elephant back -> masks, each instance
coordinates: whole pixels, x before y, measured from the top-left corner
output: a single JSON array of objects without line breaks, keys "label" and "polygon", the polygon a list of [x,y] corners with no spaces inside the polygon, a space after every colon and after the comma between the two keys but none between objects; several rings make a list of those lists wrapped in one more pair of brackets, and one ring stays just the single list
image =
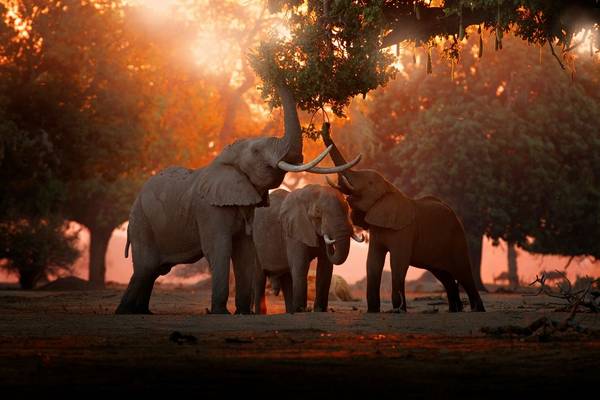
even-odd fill
[{"label": "elephant back", "polygon": [[253,223],[253,238],[259,262],[263,270],[275,272],[288,269],[283,231],[279,219],[279,214],[282,203],[289,194],[288,190],[278,189],[270,193],[269,197],[270,207],[264,207],[256,208]]},{"label": "elephant back", "polygon": [[192,170],[180,167],[169,167],[152,176],[143,186],[139,196],[139,201],[145,215],[150,216],[154,224],[153,228],[158,230],[157,234],[164,234],[161,230],[173,225],[178,227],[185,223],[189,222],[188,219],[192,203],[191,188],[200,170]]},{"label": "elephant back", "polygon": [[464,237],[464,230],[459,218],[452,208],[441,200],[432,196],[416,199],[417,209],[416,217],[418,230],[418,237],[427,238],[432,248],[441,248],[456,240]]},{"label": "elephant back", "polygon": [[200,171],[177,167],[170,167],[160,172],[149,179],[143,187],[138,198],[134,204],[134,212],[136,215],[131,228],[135,230],[140,216],[143,215],[152,231],[153,237],[162,239],[157,243],[161,252],[176,253],[184,251],[198,242],[197,224],[195,222],[193,209],[194,205],[193,189],[193,183]]}]

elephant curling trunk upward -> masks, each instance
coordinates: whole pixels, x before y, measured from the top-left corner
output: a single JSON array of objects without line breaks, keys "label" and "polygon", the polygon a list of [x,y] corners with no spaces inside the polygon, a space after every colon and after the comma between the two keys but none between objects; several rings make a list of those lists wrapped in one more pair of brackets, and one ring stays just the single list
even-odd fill
[{"label": "elephant curling trunk upward", "polygon": [[337,265],[343,264],[346,260],[348,256],[350,247],[350,236],[345,237],[337,240],[334,243],[326,245],[326,249],[327,257],[332,264]]}]

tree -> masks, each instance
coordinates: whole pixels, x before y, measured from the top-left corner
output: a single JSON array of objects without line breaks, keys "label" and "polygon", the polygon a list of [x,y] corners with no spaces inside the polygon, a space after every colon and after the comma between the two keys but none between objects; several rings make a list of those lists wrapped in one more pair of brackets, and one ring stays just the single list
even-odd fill
[{"label": "tree", "polygon": [[[115,9],[110,2],[85,3],[77,1],[58,1],[44,2],[24,0],[14,4],[12,9],[3,8],[4,33],[3,54],[11,61],[2,65],[3,90],[6,101],[6,111],[17,128],[34,141],[46,141],[46,147],[51,148],[55,163],[41,181],[45,184],[52,181],[59,195],[55,196],[53,210],[64,218],[77,221],[88,227],[92,238],[90,264],[90,283],[98,287],[104,286],[104,253],[112,230],[127,219],[129,207],[138,189],[141,175],[147,172],[138,154],[144,146],[145,132],[141,117],[152,103],[145,97],[147,84],[135,70],[142,64],[133,47],[136,38],[127,30],[119,9]],[[40,171],[31,168],[24,173],[33,178],[39,176]],[[43,153],[44,148],[34,148],[35,153]],[[31,155],[23,155],[22,163]],[[13,168],[9,173],[17,173]]]},{"label": "tree", "polygon": [[441,38],[446,38],[446,53],[454,61],[458,60],[463,39],[474,32],[466,29],[474,25],[482,32],[494,32],[496,49],[502,48],[503,34],[513,29],[516,35],[532,44],[543,45],[548,44],[555,55],[554,43],[561,45],[565,54],[578,45],[577,34],[585,27],[596,42],[599,36],[600,6],[595,0],[561,1],[528,1],[480,0],[465,2],[461,0],[431,1],[380,0],[376,1],[286,0],[269,0],[270,11],[286,12],[290,26],[289,37],[275,37],[261,45],[254,57],[254,66],[263,81],[263,95],[274,104],[279,103],[274,87],[282,79],[293,87],[300,107],[306,110],[317,111],[328,104],[336,115],[341,116],[350,99],[357,94],[364,94],[386,83],[395,74],[390,65],[394,60],[384,48],[407,41],[429,49],[437,46]]},{"label": "tree", "polygon": [[33,289],[38,281],[50,274],[55,274],[62,270],[69,270],[74,261],[79,257],[79,253],[75,247],[77,232],[68,232],[68,226],[62,219],[49,219],[33,219],[7,222],[0,222],[0,250],[0,267],[14,272],[18,275],[21,288],[26,289]]},{"label": "tree", "polygon": [[0,193],[0,268],[16,273],[22,289],[32,289],[38,280],[50,274],[55,274],[62,270],[68,270],[79,254],[76,248],[76,234],[67,230],[67,225],[64,220],[53,216],[57,202],[61,195],[58,182],[52,178],[51,172],[58,161],[46,134],[33,135],[19,128],[6,112],[6,98],[0,94],[0,185],[3,189]]},{"label": "tree", "polygon": [[520,285],[519,280],[517,269],[517,254],[516,249],[514,243],[508,243],[507,255],[508,267],[508,276],[509,288],[513,290],[517,289]]},{"label": "tree", "polygon": [[[289,0],[269,0],[271,10],[286,12],[291,26],[289,38],[279,37],[262,44],[253,58],[253,64],[263,82],[263,95],[273,105],[279,104],[274,86],[283,81],[292,86],[301,109],[315,112],[329,107],[336,116],[342,117],[351,98],[360,93],[364,98],[369,91],[385,85],[397,72],[392,65],[393,57],[383,48],[408,41],[427,50],[427,73],[431,73],[431,48],[440,47],[453,68],[460,57],[469,54],[461,51],[465,46],[465,38],[479,33],[479,56],[483,50],[482,35],[493,32],[496,51],[503,48],[503,36],[511,30],[519,37],[532,44],[547,45],[561,67],[566,68],[554,49],[556,45],[562,46],[563,60],[567,60],[573,70],[571,51],[580,44],[577,35],[584,27],[591,38],[591,52],[596,51],[593,44],[599,42],[600,5],[596,1],[584,0],[572,2],[556,1],[496,1],[484,0],[464,2],[460,0],[437,2],[390,0],[370,1]],[[446,106],[442,119],[424,117],[423,121],[439,132],[438,143],[449,123],[457,131],[464,129],[473,133],[459,138],[455,142],[458,147],[469,140],[473,151],[478,154],[477,147],[486,140],[476,122],[455,119],[463,115],[480,115],[479,110],[460,100]],[[492,226],[479,215],[469,222],[465,212],[463,217],[470,233],[471,250],[478,278],[483,233]],[[387,142],[398,155],[410,156],[406,143],[400,143],[401,136],[397,135]],[[543,148],[552,145],[536,137],[537,146],[529,146],[528,138],[516,145],[529,148],[538,155]],[[499,178],[505,182],[513,182],[520,172],[515,168],[499,170],[513,173]],[[520,242],[524,240],[522,233],[529,230],[520,228],[501,233],[507,236],[517,235]],[[499,218],[510,219],[493,208],[489,210],[478,209]],[[304,129],[309,136],[318,137],[318,131],[310,125]],[[480,174],[471,174],[475,180],[468,185],[486,185],[485,180],[478,182]],[[528,195],[528,190],[512,192],[518,199]],[[460,156],[469,157],[468,146],[461,146]],[[474,163],[469,169],[493,166],[490,159],[484,166]],[[492,225],[498,229],[506,229],[506,223]],[[504,122],[506,115],[496,114]],[[491,204],[485,198],[479,204]],[[535,171],[549,171],[552,169],[539,168]],[[478,29],[466,29],[475,25]],[[479,288],[483,287],[479,277]]]},{"label": "tree", "polygon": [[343,146],[363,137],[363,165],[384,171],[395,184],[412,196],[436,195],[449,203],[462,219],[469,237],[475,276],[480,276],[481,243],[484,234],[497,242],[501,239],[530,251],[566,255],[595,255],[598,245],[593,240],[600,225],[596,217],[600,211],[596,188],[598,184],[600,164],[594,154],[600,150],[600,103],[597,92],[599,64],[585,56],[577,60],[578,71],[574,82],[548,54],[541,64],[537,55],[532,55],[529,46],[507,34],[503,52],[479,59],[476,41],[466,42],[474,51],[464,54],[460,64],[454,66],[454,80],[445,58],[433,59],[433,74],[428,76],[421,63],[413,64],[410,56],[403,57],[404,74],[359,107],[355,106],[350,115],[350,121],[341,129]]},{"label": "tree", "polygon": [[[250,113],[249,103],[253,101],[252,91],[256,86],[256,76],[249,63],[247,53],[258,45],[261,39],[266,38],[266,32],[279,22],[280,18],[273,14],[269,14],[265,2],[256,0],[242,3],[234,0],[224,1],[194,2],[192,7],[198,39],[202,44],[219,37],[219,51],[207,52],[200,61],[211,75],[211,80],[216,86],[222,110],[222,124],[218,133],[215,147],[217,151],[233,141],[237,136],[252,134],[248,127],[251,123],[248,117]],[[214,49],[214,43],[208,47]]]}]

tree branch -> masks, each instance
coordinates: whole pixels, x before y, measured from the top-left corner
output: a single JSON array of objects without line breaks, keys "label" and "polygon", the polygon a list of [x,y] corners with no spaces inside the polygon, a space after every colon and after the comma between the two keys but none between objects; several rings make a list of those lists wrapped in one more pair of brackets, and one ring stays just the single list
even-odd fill
[{"label": "tree branch", "polygon": [[[459,15],[453,15],[446,16],[442,7],[430,7],[420,8],[418,20],[412,5],[405,7],[388,7],[384,8],[384,14],[392,30],[382,40],[382,47],[387,47],[406,40],[412,40],[418,43],[427,41],[429,38],[440,35],[444,36],[458,34],[459,28]],[[493,21],[495,13],[482,9],[465,9],[462,13],[462,22],[464,27]]]},{"label": "tree branch", "polygon": [[562,69],[565,70],[565,66],[564,65],[561,61],[558,56],[555,52],[554,48],[552,44],[551,39],[548,39],[548,43],[551,50],[552,55],[553,55],[559,64]]},{"label": "tree branch", "polygon": [[[411,40],[417,42],[424,42],[433,37],[459,34],[460,16],[456,14],[446,15],[443,7],[419,7],[418,14],[413,2],[406,2],[388,1],[384,6],[384,15],[391,31],[382,40],[382,47],[387,47],[406,40]],[[576,0],[563,3],[561,8],[556,8],[552,14],[545,15],[544,21],[539,24],[539,30],[546,32],[546,37],[558,37],[553,32],[560,32],[564,28],[572,32],[578,31],[587,25],[600,24],[600,3],[594,0]],[[462,12],[462,26],[465,28],[469,26],[483,24],[488,27],[496,26],[498,21],[497,7],[485,7],[477,8],[463,7]],[[506,22],[519,22],[517,18],[522,15],[522,9],[527,7],[526,2],[514,5],[508,10],[504,10],[507,16]],[[554,24],[547,24],[547,21],[554,21]],[[527,18],[527,22],[531,22],[531,18]]]}]

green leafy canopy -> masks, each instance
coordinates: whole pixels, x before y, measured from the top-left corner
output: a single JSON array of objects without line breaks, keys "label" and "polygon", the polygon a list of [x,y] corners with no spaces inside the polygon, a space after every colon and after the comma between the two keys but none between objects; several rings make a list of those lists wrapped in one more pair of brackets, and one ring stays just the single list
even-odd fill
[{"label": "green leafy canopy", "polygon": [[336,116],[342,117],[351,98],[359,94],[365,96],[371,90],[384,85],[395,76],[394,57],[386,48],[407,41],[430,48],[437,46],[435,38],[444,38],[450,45],[443,52],[454,63],[459,59],[462,40],[470,34],[466,27],[475,26],[480,34],[484,31],[495,34],[496,49],[502,49],[503,34],[509,31],[530,43],[542,46],[548,43],[554,53],[553,44],[562,46],[563,56],[583,42],[575,37],[583,28],[595,44],[599,42],[600,3],[595,0],[564,1],[560,0],[447,0],[443,1],[371,0],[269,0],[270,11],[286,14],[289,25],[289,35],[273,35],[271,40],[262,43],[251,56],[252,65],[263,82],[262,93],[272,106],[279,106],[276,85],[285,84],[292,88],[301,109],[314,113],[328,105]]},{"label": "green leafy canopy", "polygon": [[270,1],[272,10],[281,10],[289,15],[289,36],[284,37],[273,35],[269,41],[263,42],[251,56],[251,63],[263,82],[261,89],[263,97],[274,107],[279,106],[279,100],[276,90],[277,85],[287,85],[294,91],[299,108],[311,112],[315,112],[329,106],[336,116],[344,116],[344,108],[348,105],[351,98],[358,94],[365,96],[367,92],[386,83],[395,76],[396,70],[392,65],[393,56],[381,48],[381,37],[384,28],[383,1],[324,1],[310,0],[305,2],[297,1]]}]

